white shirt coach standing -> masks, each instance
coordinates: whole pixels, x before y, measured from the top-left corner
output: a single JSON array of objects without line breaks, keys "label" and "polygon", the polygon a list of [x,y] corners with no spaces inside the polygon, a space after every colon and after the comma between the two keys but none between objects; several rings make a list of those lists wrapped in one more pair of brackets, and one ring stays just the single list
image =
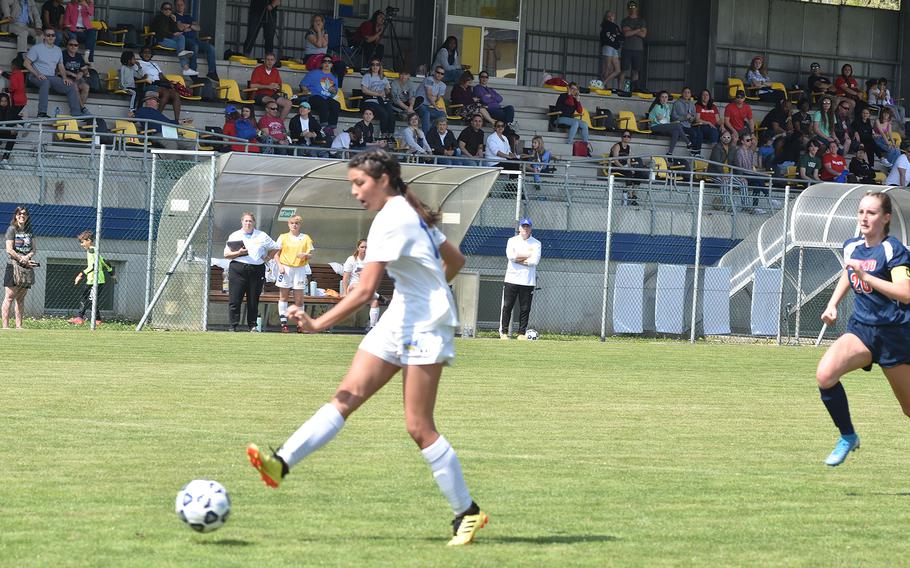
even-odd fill
[{"label": "white shirt coach standing", "polygon": [[229,317],[232,331],[237,331],[240,324],[240,317],[244,296],[247,302],[247,324],[249,331],[257,331],[256,326],[259,298],[263,287],[265,274],[265,263],[280,246],[265,233],[254,228],[256,221],[252,212],[243,212],[241,219],[242,228],[229,236],[224,250],[224,258],[231,260],[228,271],[229,287]]},{"label": "white shirt coach standing", "polygon": [[507,241],[506,254],[508,261],[503,288],[502,303],[502,311],[500,329],[500,339],[506,340],[510,338],[509,331],[511,315],[516,299],[519,304],[519,317],[518,340],[526,339],[526,334],[534,289],[536,285],[536,268],[539,263],[541,255],[541,245],[540,241],[531,236],[532,228],[531,218],[524,217],[519,222],[519,233]]}]

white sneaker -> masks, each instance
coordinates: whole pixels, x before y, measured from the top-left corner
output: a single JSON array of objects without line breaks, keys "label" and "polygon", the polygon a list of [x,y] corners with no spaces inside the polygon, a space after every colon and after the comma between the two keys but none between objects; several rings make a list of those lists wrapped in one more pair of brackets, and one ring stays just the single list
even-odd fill
[{"label": "white sneaker", "polygon": [[12,169],[8,162],[9,161],[5,159],[1,159],[3,160],[0,160],[0,168],[9,170]]},{"label": "white sneaker", "polygon": [[766,210],[765,210],[761,208],[754,208],[752,211],[753,214],[758,215],[763,215],[767,213]]},{"label": "white sneaker", "polygon": [[191,56],[194,52],[190,50],[182,50],[184,51],[180,51],[177,55],[179,57],[186,57]]},{"label": "white sneaker", "polygon": [[195,70],[187,68],[187,69],[183,70],[182,74],[185,76],[198,76],[198,72]]},{"label": "white sneaker", "polygon": [[891,168],[893,165],[890,161],[885,158],[881,158],[880,161],[882,166],[886,167],[887,168]]}]

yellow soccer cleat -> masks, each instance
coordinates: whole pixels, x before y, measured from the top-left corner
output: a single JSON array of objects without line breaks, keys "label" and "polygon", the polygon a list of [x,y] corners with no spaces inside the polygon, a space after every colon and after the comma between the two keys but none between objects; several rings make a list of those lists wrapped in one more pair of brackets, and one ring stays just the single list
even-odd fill
[{"label": "yellow soccer cleat", "polygon": [[262,453],[256,445],[252,443],[248,445],[247,452],[248,459],[254,468],[259,472],[262,479],[270,488],[278,488],[281,482],[283,477],[287,472],[287,467],[281,459],[275,455]]},{"label": "yellow soccer cleat", "polygon": [[453,520],[453,531],[454,535],[447,545],[450,546],[460,546],[469,544],[474,540],[476,533],[488,523],[489,519],[487,515],[479,509],[480,508],[473,502],[472,506],[464,513]]}]

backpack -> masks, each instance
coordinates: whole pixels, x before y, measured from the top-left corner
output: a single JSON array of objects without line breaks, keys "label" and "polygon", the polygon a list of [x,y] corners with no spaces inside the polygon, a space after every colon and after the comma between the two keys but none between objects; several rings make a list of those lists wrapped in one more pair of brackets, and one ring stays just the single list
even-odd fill
[{"label": "backpack", "polygon": [[211,102],[219,100],[216,82],[207,77],[196,77],[196,81],[202,84],[198,92],[199,96],[201,96],[203,101]]},{"label": "backpack", "polygon": [[609,131],[613,131],[616,130],[616,125],[615,118],[611,110],[607,108],[596,107],[594,116],[601,117],[596,119],[592,117],[593,126],[604,127]]},{"label": "backpack", "polygon": [[125,48],[137,49],[142,46],[142,44],[139,39],[139,33],[135,25],[118,23],[114,28],[117,31],[126,31],[126,33],[122,34],[122,41]]},{"label": "backpack", "polygon": [[94,69],[89,68],[86,80],[90,88],[90,92],[95,93],[102,93],[106,92],[102,85],[98,72]]},{"label": "backpack", "polygon": [[239,119],[235,123],[237,137],[249,140],[257,137],[258,133],[257,127],[247,120]]},{"label": "backpack", "polygon": [[581,141],[575,141],[572,146],[572,155],[578,157],[590,157],[591,155],[588,147],[588,143]]}]

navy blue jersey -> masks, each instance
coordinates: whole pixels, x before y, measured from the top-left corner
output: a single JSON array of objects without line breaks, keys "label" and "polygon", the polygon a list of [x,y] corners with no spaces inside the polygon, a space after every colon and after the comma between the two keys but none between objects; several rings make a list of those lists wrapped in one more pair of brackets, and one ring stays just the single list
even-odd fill
[{"label": "navy blue jersey", "polygon": [[[856,321],[869,325],[886,325],[910,323],[910,306],[891,299],[859,280],[852,269],[848,269],[848,274],[855,296],[853,317]],[[883,280],[892,281],[891,269],[902,266],[910,266],[910,251],[896,238],[889,236],[878,245],[870,248],[866,246],[863,236],[845,240],[843,251],[845,259],[855,259],[863,261],[863,269],[870,274]]]}]

